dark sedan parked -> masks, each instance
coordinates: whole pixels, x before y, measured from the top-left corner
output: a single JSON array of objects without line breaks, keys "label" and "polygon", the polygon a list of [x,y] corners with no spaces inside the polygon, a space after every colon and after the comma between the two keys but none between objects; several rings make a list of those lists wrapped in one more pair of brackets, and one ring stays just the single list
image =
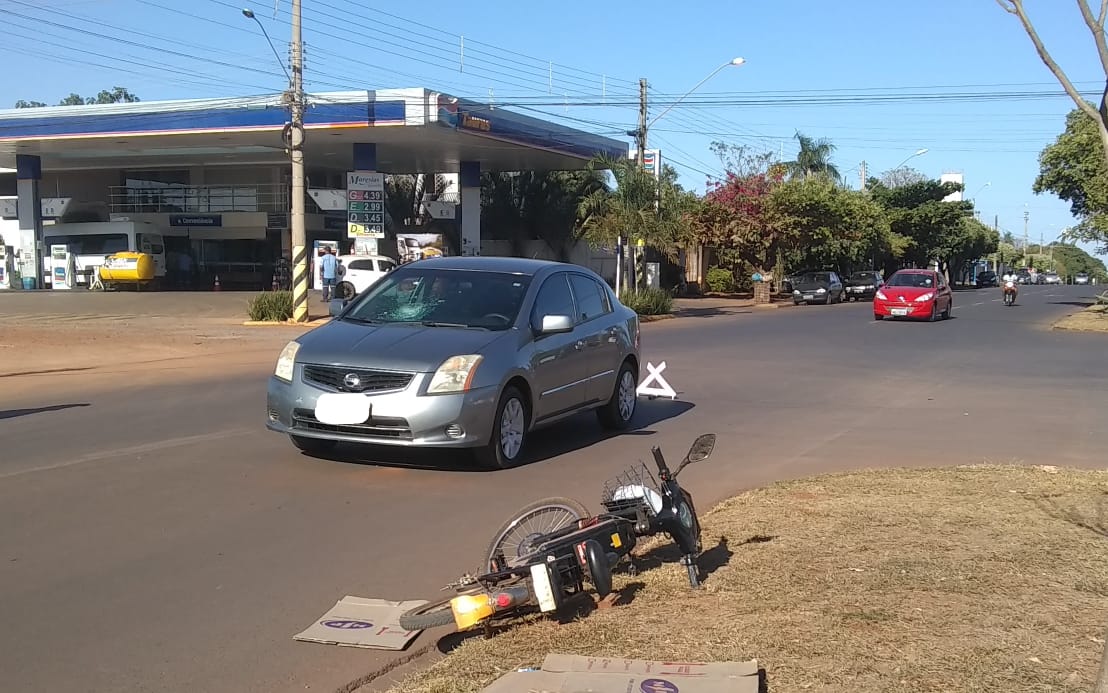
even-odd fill
[{"label": "dark sedan parked", "polygon": [[877,292],[885,283],[880,271],[870,270],[854,272],[844,281],[846,296],[848,300],[856,299],[872,300]]},{"label": "dark sedan parked", "polygon": [[807,273],[795,278],[793,282],[793,300],[796,305],[803,303],[820,303],[829,305],[833,303],[842,302],[845,293],[843,284],[837,273],[829,271]]}]

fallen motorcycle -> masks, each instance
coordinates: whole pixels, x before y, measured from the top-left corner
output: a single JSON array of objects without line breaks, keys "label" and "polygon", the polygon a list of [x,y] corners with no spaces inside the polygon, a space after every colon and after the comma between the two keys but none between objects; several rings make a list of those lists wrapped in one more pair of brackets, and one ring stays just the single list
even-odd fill
[{"label": "fallen motorcycle", "polygon": [[[612,593],[612,569],[629,557],[639,538],[668,533],[680,550],[691,588],[700,587],[699,558],[702,550],[700,526],[691,495],[677,483],[677,476],[687,465],[708,459],[714,449],[716,434],[699,435],[675,471],[671,472],[659,447],[652,448],[658,478],[642,463],[605,484],[602,499],[605,512],[591,517],[583,504],[568,498],[546,498],[522,508],[496,532],[477,576],[468,574],[444,587],[456,595],[425,604],[400,615],[399,626],[412,631],[454,624],[460,632],[483,624],[491,635],[491,619],[517,616],[523,609],[537,606],[541,613],[556,612],[591,586],[601,599]],[[534,526],[543,517],[550,518],[544,525]]]}]

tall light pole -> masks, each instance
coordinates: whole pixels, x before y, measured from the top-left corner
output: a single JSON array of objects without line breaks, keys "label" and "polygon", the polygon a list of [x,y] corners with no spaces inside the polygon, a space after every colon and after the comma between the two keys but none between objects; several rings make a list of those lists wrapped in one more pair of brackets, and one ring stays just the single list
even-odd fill
[{"label": "tall light pole", "polygon": [[892,170],[896,170],[902,167],[910,160],[917,157],[922,156],[928,153],[929,149],[925,148],[921,148],[906,158]]},{"label": "tall light pole", "polygon": [[[720,65],[656,116],[648,122],[647,103],[647,79],[640,79],[640,102],[638,128],[627,133],[635,138],[637,149],[637,162],[640,167],[646,167],[644,162],[649,128],[676,106],[725,68],[733,66],[742,66],[746,61],[741,57],[737,57]],[[617,239],[617,247],[616,292],[618,298],[622,285],[621,275],[624,262],[624,239],[621,234]]]},{"label": "tall light pole", "polygon": [[[308,322],[308,270],[305,219],[305,185],[303,145],[304,141],[303,112],[304,103],[303,80],[303,57],[301,0],[292,0],[291,36],[290,49],[291,75],[285,70],[286,75],[289,79],[289,89],[283,94],[290,111],[290,120],[283,133],[286,149],[289,153],[291,166],[291,201],[290,218],[291,242],[293,254],[292,283],[293,322]],[[265,29],[252,10],[242,9],[244,16],[257,22],[279,61],[284,66]]]}]

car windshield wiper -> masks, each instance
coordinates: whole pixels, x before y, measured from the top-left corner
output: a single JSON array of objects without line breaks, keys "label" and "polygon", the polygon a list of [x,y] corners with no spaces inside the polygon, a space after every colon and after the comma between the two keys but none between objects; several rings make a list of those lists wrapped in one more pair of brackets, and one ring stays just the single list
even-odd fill
[{"label": "car windshield wiper", "polygon": [[421,324],[426,327],[445,327],[452,328],[475,329],[488,329],[477,325],[461,323],[455,323],[431,321],[422,321]]},{"label": "car windshield wiper", "polygon": [[345,316],[339,319],[346,321],[350,321],[359,324],[379,324],[382,322],[379,320],[353,317],[351,316]]}]

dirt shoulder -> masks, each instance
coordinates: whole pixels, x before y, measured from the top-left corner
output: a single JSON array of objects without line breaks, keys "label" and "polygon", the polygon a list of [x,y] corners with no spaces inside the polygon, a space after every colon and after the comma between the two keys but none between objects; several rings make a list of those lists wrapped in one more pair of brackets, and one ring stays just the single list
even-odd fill
[{"label": "dirt shoulder", "polygon": [[1092,305],[1079,312],[1069,315],[1054,323],[1053,328],[1059,330],[1091,332],[1108,332],[1108,305]]},{"label": "dirt shoulder", "polygon": [[923,470],[895,470],[844,474],[777,484],[729,499],[704,516],[704,567],[711,572],[700,592],[692,592],[668,542],[645,554],[638,577],[617,577],[628,603],[563,624],[544,618],[509,628],[489,640],[470,638],[448,657],[390,689],[394,693],[475,692],[507,671],[540,664],[548,652],[675,661],[757,660],[767,671],[769,691],[834,690],[1090,690],[1096,676],[1108,614],[1108,544],[1103,537],[1108,473],[1042,467],[981,466]]}]

